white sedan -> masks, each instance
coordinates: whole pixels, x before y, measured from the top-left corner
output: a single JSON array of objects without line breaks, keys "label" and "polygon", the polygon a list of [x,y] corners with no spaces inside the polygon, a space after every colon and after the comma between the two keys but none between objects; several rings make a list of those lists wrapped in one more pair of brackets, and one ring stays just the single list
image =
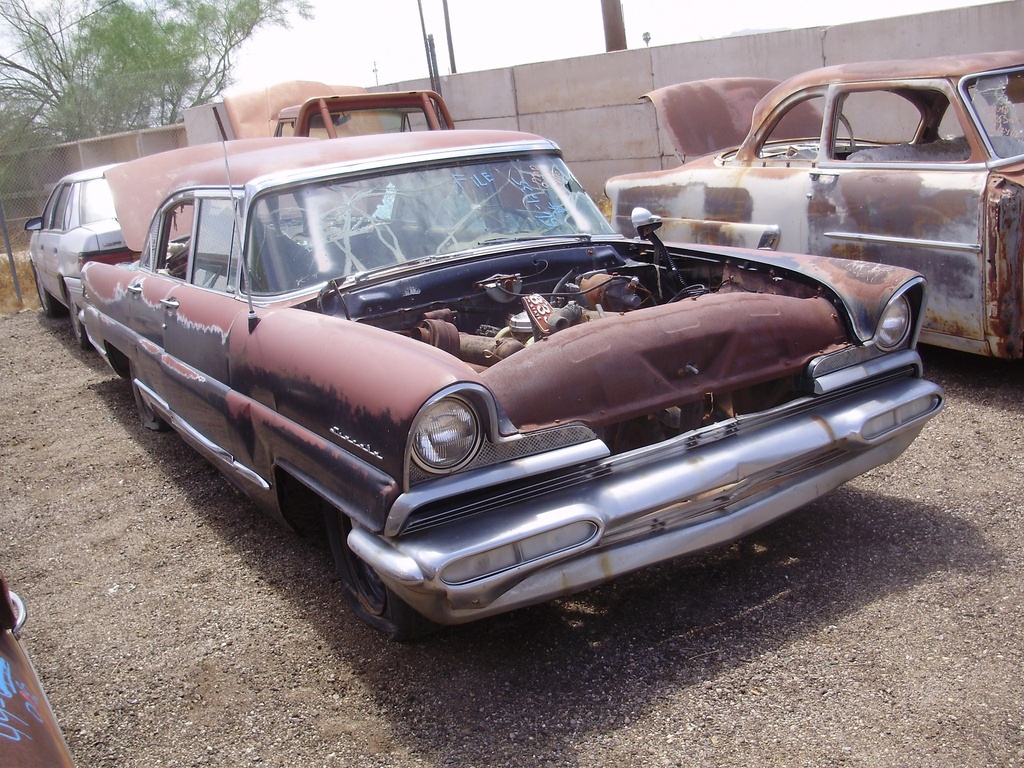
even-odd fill
[{"label": "white sedan", "polygon": [[24,228],[32,233],[30,244],[30,258],[39,297],[44,313],[49,317],[57,317],[69,311],[73,334],[82,349],[90,348],[80,321],[81,295],[80,269],[85,262],[97,260],[112,263],[131,261],[136,257],[126,246],[114,209],[108,184],[102,174],[112,166],[107,165],[70,174],[59,180],[48,198],[42,216],[29,219]]}]

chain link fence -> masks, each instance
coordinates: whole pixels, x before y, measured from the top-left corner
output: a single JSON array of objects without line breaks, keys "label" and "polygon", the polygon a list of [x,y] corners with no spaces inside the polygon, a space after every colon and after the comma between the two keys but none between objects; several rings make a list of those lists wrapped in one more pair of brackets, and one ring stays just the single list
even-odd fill
[{"label": "chain link fence", "polygon": [[125,161],[186,145],[187,141],[184,124],[124,133],[69,143],[43,146],[0,153],[0,228],[6,253],[6,265],[0,268],[0,315],[39,304],[28,256],[30,234],[23,228],[31,218],[41,215],[48,196],[60,179],[70,173],[107,164]]}]

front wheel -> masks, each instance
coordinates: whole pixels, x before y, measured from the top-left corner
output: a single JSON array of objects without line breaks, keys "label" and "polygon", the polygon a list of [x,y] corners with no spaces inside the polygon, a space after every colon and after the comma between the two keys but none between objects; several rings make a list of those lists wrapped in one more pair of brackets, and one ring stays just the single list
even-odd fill
[{"label": "front wheel", "polygon": [[400,641],[413,639],[437,630],[439,626],[417,612],[394,593],[371,567],[352,552],[347,543],[348,534],[353,530],[350,518],[324,501],[323,508],[324,518],[337,569],[344,586],[346,600],[353,611],[360,619],[372,627],[385,633],[390,639]]}]

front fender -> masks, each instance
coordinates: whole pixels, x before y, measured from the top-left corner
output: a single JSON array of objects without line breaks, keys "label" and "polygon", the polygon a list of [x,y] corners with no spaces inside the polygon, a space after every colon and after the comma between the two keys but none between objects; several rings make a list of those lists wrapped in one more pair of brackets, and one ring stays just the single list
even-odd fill
[{"label": "front fender", "polygon": [[861,343],[868,342],[874,335],[878,320],[887,303],[910,283],[915,284],[907,292],[913,307],[915,322],[919,326],[923,314],[925,299],[925,280],[917,272],[899,267],[868,262],[789,253],[774,253],[759,251],[753,254],[740,252],[742,256],[767,264],[779,270],[784,270],[811,278],[826,287],[845,308],[852,332]]},{"label": "front fender", "polygon": [[239,322],[231,329],[229,342],[231,388],[276,411],[280,415],[348,451],[361,460],[395,478],[404,476],[404,458],[409,430],[420,407],[437,391],[461,381],[480,382],[475,370],[438,349],[400,335],[349,320],[293,308],[267,309],[251,332],[247,323]]}]

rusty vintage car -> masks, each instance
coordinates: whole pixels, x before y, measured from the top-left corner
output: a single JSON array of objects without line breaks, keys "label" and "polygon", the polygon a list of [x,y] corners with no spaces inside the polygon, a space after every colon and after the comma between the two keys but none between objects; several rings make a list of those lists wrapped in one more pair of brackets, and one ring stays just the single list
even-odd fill
[{"label": "rusty vintage car", "polygon": [[454,123],[442,96],[432,91],[405,91],[319,96],[308,99],[301,104],[284,108],[279,112],[274,135],[279,137],[310,136],[317,138],[342,138],[356,135],[424,130],[449,130],[454,128]]},{"label": "rusty vintage car", "polygon": [[15,768],[73,768],[74,762],[29,656],[18,640],[27,616],[24,604],[17,595],[9,590],[4,576],[0,573],[0,766]]},{"label": "rusty vintage car", "polygon": [[272,515],[292,524],[322,511],[349,603],[362,619],[396,637],[473,620],[573,593],[635,570],[736,539],[902,453],[943,405],[942,391],[924,378],[915,345],[927,286],[918,274],[899,268],[739,249],[666,247],[657,236],[657,217],[636,211],[640,239],[617,236],[547,139],[513,132],[438,131],[357,137],[342,140],[276,139],[195,147],[133,161],[108,172],[125,235],[143,254],[134,269],[97,264],[85,267],[86,326],[91,339],[116,372],[130,380],[144,423],[155,430],[170,425]]},{"label": "rusty vintage car", "polygon": [[780,84],[748,77],[683,83],[647,94],[657,107],[659,122],[685,162],[680,168],[615,177],[606,184],[617,230],[627,232],[632,208],[641,205],[663,215],[665,239],[770,248],[903,266],[926,275],[931,292],[920,341],[977,354],[1013,359],[1024,357],[1024,238],[1024,50],[973,55],[840,65],[806,72]]},{"label": "rusty vintage car", "polygon": [[361,86],[331,85],[319,82],[299,80],[274,83],[258,90],[226,93],[221,100],[189,108],[184,115],[189,145],[198,145],[214,141],[254,138],[305,136],[320,138],[334,138],[373,133],[453,129],[454,123],[447,106],[440,94],[428,90],[368,92]]}]

